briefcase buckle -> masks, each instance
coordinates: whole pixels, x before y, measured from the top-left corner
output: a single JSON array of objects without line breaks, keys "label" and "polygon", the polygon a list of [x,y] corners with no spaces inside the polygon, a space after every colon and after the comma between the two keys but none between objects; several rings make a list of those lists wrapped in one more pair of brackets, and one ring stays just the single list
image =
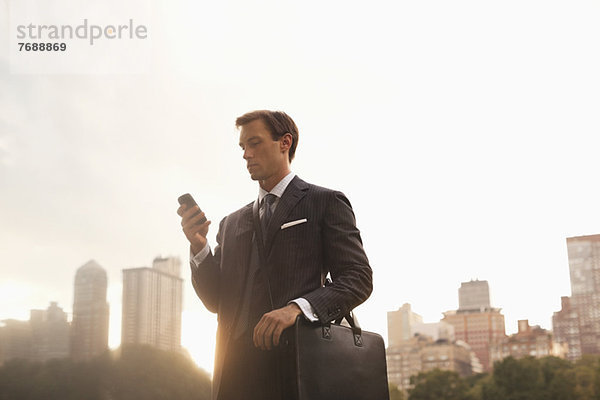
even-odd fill
[{"label": "briefcase buckle", "polygon": [[330,340],[331,340],[331,327],[327,325],[323,325],[325,326],[322,326],[322,335],[323,339]]},{"label": "briefcase buckle", "polygon": [[364,346],[363,345],[362,335],[358,334],[354,334],[354,340],[355,346],[360,347]]}]

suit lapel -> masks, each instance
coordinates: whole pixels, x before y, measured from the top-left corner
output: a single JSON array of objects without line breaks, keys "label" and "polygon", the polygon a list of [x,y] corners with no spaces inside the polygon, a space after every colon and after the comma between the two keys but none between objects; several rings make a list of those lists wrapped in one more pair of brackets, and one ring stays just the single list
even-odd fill
[{"label": "suit lapel", "polygon": [[252,207],[254,203],[252,203],[240,211],[239,219],[236,227],[235,234],[237,236],[243,235],[252,230],[253,229],[252,214]]},{"label": "suit lapel", "polygon": [[248,259],[245,255],[250,253],[252,242],[253,227],[252,214],[252,207],[248,206],[241,212],[235,233],[236,239],[241,241],[240,244],[241,254],[244,254],[243,271],[248,267]]},{"label": "suit lapel", "polygon": [[296,176],[291,181],[281,197],[267,228],[265,247],[266,255],[270,254],[271,247],[275,236],[280,230],[280,228],[291,211],[296,205],[305,195],[309,185]]}]

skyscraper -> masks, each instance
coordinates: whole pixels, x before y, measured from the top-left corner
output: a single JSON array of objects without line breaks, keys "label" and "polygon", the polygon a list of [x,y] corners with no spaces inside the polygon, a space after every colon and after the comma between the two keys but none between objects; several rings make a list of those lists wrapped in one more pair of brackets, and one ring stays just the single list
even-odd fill
[{"label": "skyscraper", "polygon": [[582,355],[589,354],[600,354],[600,235],[583,236],[567,238],[567,246],[571,285],[571,305],[575,309],[579,319],[579,331],[581,350]]},{"label": "skyscraper", "polygon": [[475,310],[490,309],[490,301],[489,286],[487,281],[472,280],[469,282],[462,282],[459,291],[459,310]]},{"label": "skyscraper", "polygon": [[76,360],[87,360],[105,352],[108,348],[109,306],[107,302],[107,276],[105,270],[92,259],[77,270],[75,278],[72,328],[71,333],[71,357]]},{"label": "skyscraper", "polygon": [[163,350],[180,350],[182,301],[182,285],[183,281],[180,277],[180,262],[178,258],[169,257],[165,258],[158,257],[154,259],[152,268],[144,267],[127,269],[123,269],[123,294],[122,335],[121,344],[147,344]]}]

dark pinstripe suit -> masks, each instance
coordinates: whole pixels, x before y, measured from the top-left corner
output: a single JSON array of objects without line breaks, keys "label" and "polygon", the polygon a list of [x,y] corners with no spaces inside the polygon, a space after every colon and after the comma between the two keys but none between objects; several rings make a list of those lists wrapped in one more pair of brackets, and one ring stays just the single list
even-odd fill
[{"label": "dark pinstripe suit", "polygon": [[[274,307],[279,308],[284,306],[291,300],[302,297],[309,301],[321,321],[326,322],[341,317],[367,299],[372,290],[372,274],[349,201],[342,193],[306,183],[296,176],[290,183],[283,194],[273,214],[266,237],[265,248],[267,268],[271,285]],[[197,269],[192,268],[192,282],[196,292],[208,310],[218,313],[217,349],[213,379],[213,399],[217,399],[225,356],[231,337],[237,313],[244,290],[246,273],[252,248],[253,223],[251,203],[221,220],[217,240],[218,244]],[[281,229],[283,223],[304,219],[308,222]],[[329,271],[332,275],[333,284],[323,288],[324,279]]]}]

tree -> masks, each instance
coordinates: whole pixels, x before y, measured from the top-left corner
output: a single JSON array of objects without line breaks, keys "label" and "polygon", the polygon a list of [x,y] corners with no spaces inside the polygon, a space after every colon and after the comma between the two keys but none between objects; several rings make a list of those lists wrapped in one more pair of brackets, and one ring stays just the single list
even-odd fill
[{"label": "tree", "polygon": [[143,399],[152,400],[210,400],[210,379],[207,373],[195,366],[192,361],[177,353],[162,351],[146,346],[132,346],[124,350],[119,358],[114,359],[108,354],[87,362],[74,362],[68,359],[51,360],[45,363],[34,363],[21,360],[10,361],[0,368],[0,400],[27,400],[50,399],[73,400],[102,400],[106,399],[123,400]]},{"label": "tree", "polygon": [[389,388],[390,400],[404,400],[404,395],[402,391],[395,385],[390,383]]},{"label": "tree", "polygon": [[585,362],[584,360],[579,360],[574,367],[574,380],[575,384],[574,391],[576,400],[593,400],[597,399],[596,386],[596,370],[593,364]]},{"label": "tree", "polygon": [[416,376],[411,377],[411,384],[415,385],[409,392],[409,400],[464,400],[466,399],[469,388],[465,381],[455,371],[446,371],[435,369],[434,370],[420,373]]},{"label": "tree", "polygon": [[177,353],[162,351],[146,346],[129,346],[122,348],[122,355],[115,363],[111,380],[112,385],[110,389],[111,397],[117,400],[142,399],[149,400],[185,400],[189,399],[210,400],[210,379],[208,374],[196,367],[192,361]]},{"label": "tree", "polygon": [[465,380],[469,388],[466,394],[465,399],[472,400],[479,400],[483,399],[482,395],[483,387],[487,384],[492,380],[492,376],[487,373],[481,373],[466,377]]},{"label": "tree", "polygon": [[6,362],[0,369],[0,400],[11,400],[30,399],[29,395],[32,383],[30,378],[37,375],[42,367],[41,364],[33,363],[25,360],[17,359]]},{"label": "tree", "polygon": [[544,378],[546,389],[546,398],[550,398],[554,400],[575,400],[575,381],[574,377],[573,364],[566,360],[555,357],[546,357],[539,360]]},{"label": "tree", "polygon": [[500,398],[504,400],[543,400],[546,391],[544,377],[539,361],[532,357],[528,357],[517,360],[512,357],[508,357],[501,361],[494,364],[493,383],[486,388],[486,395],[485,399],[495,400]]}]

